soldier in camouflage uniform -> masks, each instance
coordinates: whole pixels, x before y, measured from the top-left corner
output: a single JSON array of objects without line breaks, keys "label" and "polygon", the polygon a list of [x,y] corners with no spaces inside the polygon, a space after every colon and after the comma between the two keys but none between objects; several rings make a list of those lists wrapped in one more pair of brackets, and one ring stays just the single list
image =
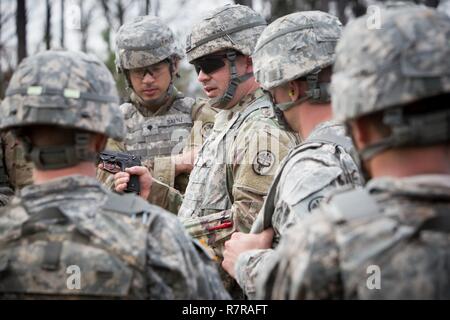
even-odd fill
[{"label": "soldier in camouflage uniform", "polygon": [[[35,167],[33,173],[36,184],[25,187],[11,203],[0,211],[0,298],[106,298],[165,299],[218,299],[229,297],[222,285],[214,262],[203,253],[200,244],[197,249],[175,216],[132,195],[121,196],[106,190],[95,178],[95,155],[105,147],[107,137],[121,140],[125,133],[124,121],[118,107],[118,98],[113,79],[107,68],[96,58],[81,53],[49,51],[26,59],[20,65],[11,80],[1,107],[0,130],[11,130],[22,142]],[[74,273],[77,269],[79,280],[67,278]]]},{"label": "soldier in camouflage uniform", "polygon": [[[209,132],[208,128],[212,127],[217,111],[210,107],[205,99],[196,100],[184,96],[176,89],[172,82],[173,78],[177,75],[178,64],[183,54],[177,46],[172,32],[159,18],[152,16],[141,16],[122,26],[117,33],[116,48],[116,64],[118,72],[123,73],[130,91],[130,102],[124,103],[120,108],[125,118],[127,132],[124,144],[110,139],[106,149],[125,151],[140,156],[143,164],[151,170],[154,176],[166,184],[184,191],[187,183],[187,175],[193,167],[179,155],[183,150],[187,156],[201,146],[204,138]],[[113,187],[113,175],[104,170],[99,170],[97,178],[109,187]],[[191,137],[186,140],[190,133],[194,121],[198,122],[191,133]]]},{"label": "soldier in camouflage uniform", "polygon": [[368,173],[372,178],[364,188],[340,192],[325,200],[313,215],[288,231],[277,248],[277,256],[257,279],[257,291],[260,298],[283,299],[450,299],[450,290],[448,257],[450,253],[450,143],[450,59],[450,20],[445,15],[434,10],[421,7],[404,7],[380,12],[383,19],[381,29],[366,29],[366,16],[351,23],[344,32],[336,50],[337,55],[332,82],[333,110],[336,119],[347,123]]},{"label": "soldier in camouflage uniform", "polygon": [[[346,136],[344,126],[331,121],[331,110],[330,97],[328,92],[330,69],[334,61],[334,49],[341,32],[341,24],[337,18],[327,13],[316,11],[305,11],[287,15],[276,20],[265,29],[258,41],[253,57],[256,77],[263,87],[271,92],[278,108],[282,110],[288,123],[306,140],[290,152],[283,162],[270,189],[263,208],[252,228],[252,234],[235,233],[225,245],[223,266],[238,282],[249,297],[254,297],[256,277],[273,255],[273,249],[287,229],[307,216],[327,194],[342,186],[360,186],[363,180],[357,163],[351,155],[356,154],[351,139]],[[264,229],[273,228],[274,239],[270,230],[261,233]]]},{"label": "soldier in camouflage uniform", "polygon": [[[204,144],[197,157],[184,198],[175,195],[155,180],[151,185],[149,200],[164,207],[171,206],[181,219],[192,236],[201,240],[212,249],[220,262],[224,241],[235,231],[248,232],[262,204],[279,163],[291,148],[299,142],[299,137],[285,124],[281,113],[275,111],[269,96],[263,92],[255,81],[250,57],[259,36],[265,27],[266,23],[263,17],[244,5],[226,5],[207,13],[193,29],[187,40],[186,52],[189,60],[195,67],[198,73],[198,79],[209,98],[211,105],[221,109],[218,115],[211,134]],[[118,173],[116,177],[116,191],[122,190],[128,180],[128,174]]]}]

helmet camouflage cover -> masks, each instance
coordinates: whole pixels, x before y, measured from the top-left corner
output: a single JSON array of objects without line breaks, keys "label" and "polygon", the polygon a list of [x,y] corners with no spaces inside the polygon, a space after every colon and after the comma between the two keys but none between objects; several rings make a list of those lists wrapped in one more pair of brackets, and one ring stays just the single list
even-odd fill
[{"label": "helmet camouflage cover", "polygon": [[114,139],[122,140],[125,132],[124,121],[119,109],[119,100],[114,80],[111,74],[104,64],[94,57],[80,52],[58,51],[47,51],[27,58],[22,61],[13,75],[6,92],[6,96],[1,105],[1,113],[0,130],[9,129],[33,125],[52,125],[104,134]]},{"label": "helmet camouflage cover", "polygon": [[123,25],[119,28],[116,39],[116,66],[121,72],[125,69],[129,69],[145,67],[159,62],[169,58],[181,59],[183,56],[183,52],[176,43],[173,32],[164,24],[160,18],[153,16],[141,16],[136,18],[131,22]]},{"label": "helmet camouflage cover", "polygon": [[381,29],[367,29],[366,24],[366,17],[362,17],[349,24],[346,28],[336,50],[337,55],[332,82],[333,110],[335,118],[339,120],[347,120],[393,107],[404,105],[418,100],[437,95],[450,92],[450,21],[447,16],[432,9],[416,6],[381,11],[382,23]]},{"label": "helmet camouflage cover", "polygon": [[305,11],[290,14],[277,19],[268,26],[263,32],[257,43],[253,57],[255,76],[264,89],[268,90],[288,82],[318,71],[333,64],[335,56],[334,51],[342,29],[342,25],[336,16],[320,11]]},{"label": "helmet camouflage cover", "polygon": [[259,14],[247,6],[237,5],[225,5],[209,12],[194,26],[187,38],[186,48],[186,52],[189,62],[206,55],[225,49],[233,49],[240,52],[245,55],[251,55],[253,51],[258,38],[267,24],[264,18]]}]

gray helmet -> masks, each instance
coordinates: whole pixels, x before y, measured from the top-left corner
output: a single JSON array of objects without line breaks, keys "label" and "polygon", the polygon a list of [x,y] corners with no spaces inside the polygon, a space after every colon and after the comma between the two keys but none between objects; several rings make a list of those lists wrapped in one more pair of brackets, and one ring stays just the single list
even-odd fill
[{"label": "gray helmet", "polygon": [[176,43],[173,32],[157,17],[153,16],[141,16],[136,18],[132,22],[122,25],[119,29],[116,38],[116,66],[119,72],[129,69],[144,67],[157,63],[169,58],[174,59],[182,59],[183,53]]},{"label": "gray helmet", "polygon": [[223,50],[227,51],[226,57],[230,62],[231,79],[227,90],[223,97],[211,99],[210,104],[216,107],[225,106],[232,99],[239,84],[252,76],[252,73],[246,74],[242,76],[237,76],[235,63],[236,55],[236,51],[248,56],[252,54],[258,38],[267,24],[264,18],[259,14],[247,6],[237,5],[225,5],[211,11],[203,17],[199,23],[194,26],[191,32],[187,37],[186,46],[186,52],[189,63],[193,63],[197,59],[210,54]]},{"label": "gray helmet", "polygon": [[[309,88],[306,96],[301,98],[302,102],[308,99],[318,102],[329,101],[328,84],[318,83],[318,73],[323,69],[333,64],[335,57],[335,47],[341,33],[342,25],[337,17],[321,11],[305,11],[290,14],[277,19],[268,26],[263,32],[257,43],[253,56],[253,60],[256,79],[263,87],[268,90],[302,77],[306,77]],[[280,109],[285,110],[301,101],[277,105]]]},{"label": "gray helmet", "polygon": [[119,109],[119,100],[114,80],[106,66],[96,58],[80,52],[56,51],[47,51],[24,59],[18,67],[13,76],[6,92],[6,96],[1,105],[1,111],[0,130],[21,128],[36,125],[46,125],[104,134],[109,137],[118,140],[122,140],[125,134],[124,120]]},{"label": "gray helmet", "polygon": [[377,148],[370,148],[364,152],[363,157],[368,158],[386,148],[412,144],[417,145],[441,141],[449,138],[449,111],[444,111],[445,114],[415,117],[402,115],[402,106],[427,98],[450,92],[450,18],[435,10],[423,7],[407,7],[382,11],[382,29],[367,29],[366,24],[366,17],[362,17],[349,24],[336,48],[337,54],[331,88],[333,99],[333,108],[334,116],[337,120],[346,121],[376,112],[384,111],[383,122],[392,128],[392,134],[387,141],[382,141]]}]

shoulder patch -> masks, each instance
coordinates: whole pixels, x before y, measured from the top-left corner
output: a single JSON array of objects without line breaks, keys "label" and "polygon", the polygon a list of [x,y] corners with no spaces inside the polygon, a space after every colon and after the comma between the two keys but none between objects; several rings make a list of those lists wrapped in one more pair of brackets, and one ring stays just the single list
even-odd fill
[{"label": "shoulder patch", "polygon": [[266,175],[270,172],[276,161],[275,155],[270,151],[269,150],[265,150],[257,153],[252,166],[255,173],[259,175]]},{"label": "shoulder patch", "polygon": [[212,122],[204,122],[201,129],[201,134],[204,139],[205,139],[209,136],[214,125],[214,123]]}]

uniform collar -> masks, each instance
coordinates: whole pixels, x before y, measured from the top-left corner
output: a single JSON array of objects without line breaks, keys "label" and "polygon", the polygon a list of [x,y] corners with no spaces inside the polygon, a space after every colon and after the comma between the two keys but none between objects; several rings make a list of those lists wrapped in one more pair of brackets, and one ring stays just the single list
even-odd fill
[{"label": "uniform collar", "polygon": [[24,199],[38,199],[59,196],[63,194],[66,195],[75,192],[80,189],[85,189],[89,188],[90,193],[106,194],[106,191],[97,179],[91,177],[79,175],[72,175],[65,177],[54,179],[45,183],[39,184],[33,184],[25,187],[19,192],[19,196]]},{"label": "uniform collar", "polygon": [[419,175],[401,178],[384,177],[380,178],[375,178],[368,182],[367,187],[370,193],[385,192],[395,195],[409,196],[421,198],[437,198],[450,200],[450,175],[438,174],[427,174],[425,175]]},{"label": "uniform collar", "polygon": [[215,118],[215,123],[217,123],[217,127],[219,127],[233,118],[237,114],[245,110],[245,108],[252,104],[256,100],[260,98],[265,95],[265,94],[261,88],[258,89],[251,93],[245,96],[235,105],[232,108],[219,111]]},{"label": "uniform collar", "polygon": [[178,90],[173,85],[170,96],[167,99],[165,103],[160,106],[155,112],[151,111],[148,107],[146,107],[142,104],[141,100],[136,94],[134,91],[130,94],[130,99],[132,103],[136,108],[141,115],[145,117],[149,117],[162,115],[166,114],[179,94]]}]

